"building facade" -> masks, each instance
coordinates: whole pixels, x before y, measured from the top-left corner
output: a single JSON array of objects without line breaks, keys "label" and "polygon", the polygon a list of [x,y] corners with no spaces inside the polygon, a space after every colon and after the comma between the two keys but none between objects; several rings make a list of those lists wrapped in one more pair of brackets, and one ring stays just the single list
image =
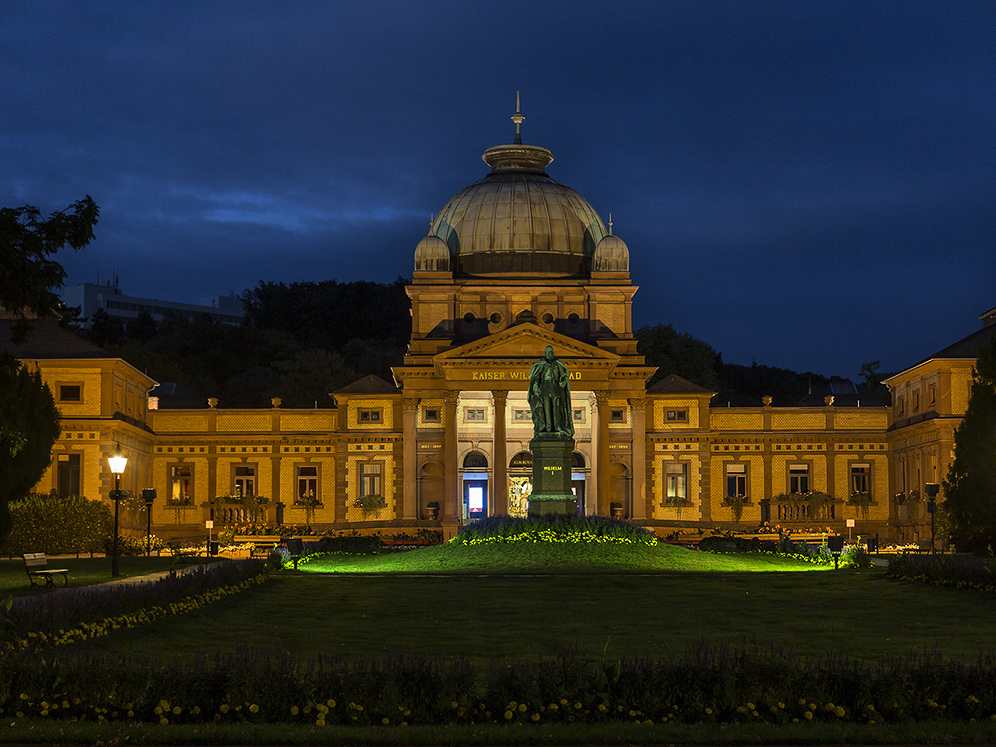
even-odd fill
[{"label": "building facade", "polygon": [[[412,329],[408,351],[390,383],[371,375],[334,393],[334,408],[284,409],[276,398],[269,409],[220,408],[214,399],[199,408],[149,409],[143,398],[155,383],[126,363],[98,353],[44,359],[45,349],[20,350],[21,359],[39,367],[63,410],[63,434],[53,453],[53,465],[36,489],[106,497],[111,482],[105,458],[118,442],[131,455],[123,486],[157,490],[152,530],[163,536],[196,536],[209,519],[221,524],[252,520],[346,530],[394,532],[423,527],[455,533],[461,524],[491,515],[525,515],[530,490],[532,422],[526,395],[530,366],[551,346],[570,371],[571,407],[575,430],[572,482],[580,514],[619,515],[663,534],[716,527],[751,530],[765,524],[793,529],[827,529],[908,539],[930,531],[917,491],[945,476],[955,429],[964,411],[977,345],[958,345],[890,378],[892,407],[835,403],[834,396],[805,407],[774,406],[769,397],[750,408],[712,406],[713,392],[673,375],[647,388],[655,370],[638,354],[633,333],[629,248],[583,197],[545,173],[554,156],[546,149],[521,144],[492,147],[482,155],[491,172],[456,194],[441,210],[415,249],[411,297]],[[996,331],[991,313],[973,344]]]}]

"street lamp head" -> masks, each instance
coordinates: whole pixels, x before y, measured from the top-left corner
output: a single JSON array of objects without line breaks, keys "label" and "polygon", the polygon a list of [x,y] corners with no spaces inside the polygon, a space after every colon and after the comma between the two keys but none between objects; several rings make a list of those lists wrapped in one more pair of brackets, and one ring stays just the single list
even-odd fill
[{"label": "street lamp head", "polygon": [[108,456],[108,462],[111,472],[116,475],[120,475],[124,472],[127,462],[127,456],[123,453],[119,444],[117,444],[115,450]]}]

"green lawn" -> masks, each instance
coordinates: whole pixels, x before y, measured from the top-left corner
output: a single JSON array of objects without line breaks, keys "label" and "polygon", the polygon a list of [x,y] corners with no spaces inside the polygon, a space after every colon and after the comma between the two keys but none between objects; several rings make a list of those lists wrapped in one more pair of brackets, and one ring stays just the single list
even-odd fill
[{"label": "green lawn", "polygon": [[672,545],[553,543],[532,544],[516,543],[497,543],[468,546],[445,544],[409,552],[369,556],[338,554],[326,556],[303,564],[300,569],[307,572],[400,573],[444,573],[448,574],[485,573],[521,574],[538,572],[564,574],[612,571],[622,573],[684,571],[808,571],[827,571],[830,567],[767,554],[719,554],[699,552]]},{"label": "green lawn", "polygon": [[[874,662],[888,655],[935,650],[947,656],[973,660],[980,652],[996,652],[990,624],[996,615],[996,600],[975,592],[949,590],[885,579],[882,569],[826,571],[819,566],[763,556],[726,556],[667,549],[657,558],[672,558],[657,571],[635,562],[618,573],[619,547],[588,548],[587,571],[573,565],[566,574],[533,565],[536,558],[562,550],[556,546],[493,545],[470,548],[443,546],[400,555],[359,558],[333,557],[301,566],[309,571],[283,572],[263,586],[213,604],[202,612],[115,634],[86,644],[100,649],[165,656],[190,655],[199,650],[232,650],[240,644],[274,648],[305,656],[321,653],[376,657],[398,652],[434,655],[464,655],[476,659],[533,658],[575,651],[587,656],[658,656],[688,650],[703,641],[716,644],[776,646],[801,655],[822,656],[831,651]],[[517,573],[492,573],[483,564],[489,553],[502,553],[502,567]],[[466,560],[469,573],[457,574],[451,566],[452,556]],[[607,561],[599,566],[595,562],[600,551]],[[320,569],[355,572],[316,573]],[[634,557],[650,557],[641,548]],[[716,571],[688,570],[712,566]]]}]

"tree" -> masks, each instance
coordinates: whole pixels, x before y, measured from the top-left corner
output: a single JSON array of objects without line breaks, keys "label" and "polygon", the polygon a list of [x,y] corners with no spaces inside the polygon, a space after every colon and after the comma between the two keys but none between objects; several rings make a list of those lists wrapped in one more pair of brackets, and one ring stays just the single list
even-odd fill
[{"label": "tree", "polygon": [[951,521],[951,539],[960,550],[983,551],[989,546],[996,547],[996,335],[980,349],[973,373],[974,379],[970,398],[964,418],[955,433],[955,456],[944,483],[947,513]]},{"label": "tree", "polygon": [[660,367],[649,383],[653,383],[671,374],[675,374],[705,388],[715,390],[717,386],[717,369],[720,363],[720,357],[711,346],[687,333],[677,332],[672,325],[658,325],[652,327],[646,326],[642,327],[635,332],[638,353],[644,356],[648,364]]},{"label": "tree", "polygon": [[0,546],[5,541],[11,530],[9,503],[25,497],[41,477],[51,461],[51,450],[60,433],[59,416],[51,391],[42,381],[39,373],[31,371],[7,354],[0,354]]},{"label": "tree", "polygon": [[[30,317],[45,318],[62,305],[53,289],[61,286],[66,272],[51,256],[66,246],[78,252],[94,238],[93,229],[100,211],[90,196],[86,197],[65,210],[55,212],[45,221],[36,207],[0,208],[0,307],[13,315],[18,321],[11,330],[11,341],[16,345],[22,343],[30,333]],[[51,460],[51,449],[59,434],[59,414],[50,391],[37,372],[31,372],[11,355],[0,353],[0,545],[11,530],[9,503],[25,496],[40,479]]]},{"label": "tree", "polygon": [[[56,211],[46,220],[42,220],[39,209],[30,205],[18,208],[0,208],[0,306],[23,320],[32,316],[44,318],[61,306],[61,299],[52,289],[61,287],[66,274],[61,265],[49,256],[67,246],[78,252],[94,238],[93,229],[99,214],[99,207],[87,196],[64,211]],[[14,342],[21,342],[27,336],[29,325],[21,324],[15,330]]]}]

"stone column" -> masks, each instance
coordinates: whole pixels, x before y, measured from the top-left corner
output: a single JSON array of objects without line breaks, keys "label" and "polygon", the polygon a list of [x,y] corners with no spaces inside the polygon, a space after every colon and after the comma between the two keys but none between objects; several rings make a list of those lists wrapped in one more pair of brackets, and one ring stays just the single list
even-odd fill
[{"label": "stone column", "polygon": [[403,398],[401,402],[403,423],[402,464],[403,487],[402,496],[402,519],[418,519],[419,510],[416,491],[417,481],[417,462],[416,419],[420,400],[416,398]]},{"label": "stone column", "polygon": [[506,418],[506,407],[508,391],[492,391],[494,410],[493,441],[493,470],[492,505],[488,515],[508,515],[508,496]]},{"label": "stone column", "polygon": [[641,521],[647,519],[646,464],[646,413],[645,408],[646,400],[642,398],[631,398],[629,402],[632,412],[632,466],[633,470],[632,483],[632,520]]},{"label": "stone column", "polygon": [[443,460],[444,478],[443,482],[444,492],[441,510],[441,516],[445,539],[455,535],[460,519],[458,496],[458,474],[457,433],[459,392],[448,391],[443,393],[443,417],[444,429]]},{"label": "stone column", "polygon": [[596,471],[596,496],[597,514],[604,516],[610,515],[609,475],[609,390],[594,391],[597,411],[597,440],[595,445],[596,457],[595,461]]}]

